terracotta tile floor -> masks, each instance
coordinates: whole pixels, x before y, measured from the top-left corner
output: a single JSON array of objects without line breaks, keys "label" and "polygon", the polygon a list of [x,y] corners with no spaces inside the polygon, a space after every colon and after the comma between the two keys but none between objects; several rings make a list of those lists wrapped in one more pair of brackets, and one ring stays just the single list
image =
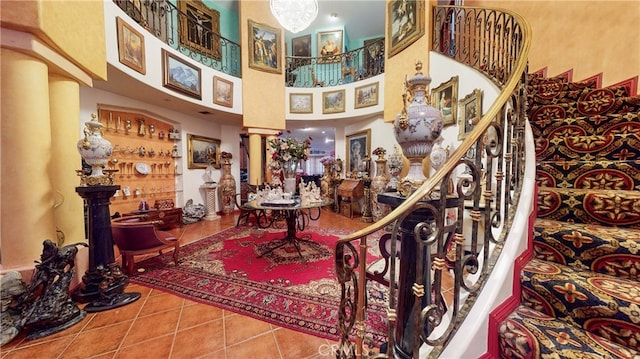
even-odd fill
[{"label": "terracotta tile floor", "polygon": [[[0,349],[0,358],[154,358],[209,358],[214,359],[283,358],[299,359],[306,358],[330,358],[330,347],[334,342],[272,325],[261,321],[214,307],[201,304],[142,286],[132,284],[127,287],[127,292],[139,292],[143,295],[138,301],[120,308],[88,315],[83,321],[64,331],[36,340],[26,340],[22,335]],[[237,215],[223,215],[221,220],[200,222],[173,230],[175,234],[180,236],[182,244],[192,242],[235,225]],[[349,219],[325,209],[319,220],[311,225],[358,229],[366,227],[358,218]],[[136,262],[145,258],[136,256]]]},{"label": "terracotta tile floor", "polygon": [[[116,309],[90,314],[81,322],[66,330],[37,340],[26,340],[22,335],[0,349],[0,359],[31,358],[159,358],[264,359],[273,358],[277,359],[330,358],[333,341],[327,340],[279,327],[251,318],[214,307],[201,304],[156,290],[132,284],[127,287],[127,292],[139,292],[143,295],[138,301]],[[237,214],[223,216],[217,221],[201,221],[172,231],[181,237],[182,244],[189,243],[236,225]],[[356,217],[350,219],[325,209],[319,220],[309,225],[358,230],[367,226]],[[450,292],[444,295],[450,303]],[[136,262],[142,260],[142,256],[136,258]]]}]

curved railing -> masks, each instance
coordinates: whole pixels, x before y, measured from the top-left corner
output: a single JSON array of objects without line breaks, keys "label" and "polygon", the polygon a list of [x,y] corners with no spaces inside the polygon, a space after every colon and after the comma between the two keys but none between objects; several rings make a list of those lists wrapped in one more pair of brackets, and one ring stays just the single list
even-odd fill
[{"label": "curved railing", "polygon": [[287,87],[302,87],[306,88],[343,85],[349,83],[366,79],[384,73],[385,46],[384,37],[358,49],[334,55],[319,57],[305,57],[291,56],[285,58],[286,71],[285,78]]},{"label": "curved railing", "polygon": [[[373,358],[418,357],[418,351],[423,344],[429,347],[431,357],[437,357],[454,335],[483,289],[509,232],[522,185],[525,153],[524,141],[527,59],[530,46],[530,28],[519,15],[507,11],[479,8],[446,6],[433,8],[433,50],[478,69],[492,78],[501,89],[499,96],[443,166],[407,198],[399,198],[397,208],[373,225],[340,239],[336,245],[336,269],[342,295],[339,311],[339,329],[341,338],[337,353],[338,358]],[[386,339],[386,354],[367,353],[370,336],[366,324],[367,305],[366,288],[371,276],[367,269],[369,238],[373,233],[386,229],[390,231],[382,237],[391,255],[387,259],[389,284],[387,317],[389,328]],[[443,297],[443,277],[451,275],[454,284],[452,298],[444,303],[439,300]],[[411,278],[412,282],[404,283],[402,278]],[[398,252],[405,268],[399,265]],[[402,241],[402,251],[398,246]]]},{"label": "curved railing", "polygon": [[193,17],[181,11],[170,2],[165,0],[156,0],[135,2],[128,0],[113,0],[129,17],[138,23],[159,39],[183,54],[204,65],[234,77],[241,77],[241,52],[240,45],[222,36],[199,22]]}]

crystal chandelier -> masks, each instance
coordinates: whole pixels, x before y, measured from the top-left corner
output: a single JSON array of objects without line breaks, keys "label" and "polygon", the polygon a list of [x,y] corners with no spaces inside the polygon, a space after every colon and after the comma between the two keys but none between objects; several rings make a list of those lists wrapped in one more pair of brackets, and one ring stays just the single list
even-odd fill
[{"label": "crystal chandelier", "polygon": [[317,0],[270,0],[270,8],[272,13],[281,25],[287,30],[293,33],[300,32],[309,26],[317,16],[318,12],[318,5]]}]

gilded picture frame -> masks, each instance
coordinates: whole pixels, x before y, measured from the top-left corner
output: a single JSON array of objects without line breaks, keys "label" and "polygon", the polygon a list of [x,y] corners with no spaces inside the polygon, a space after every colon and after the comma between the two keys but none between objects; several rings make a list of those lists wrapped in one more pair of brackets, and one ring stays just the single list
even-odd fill
[{"label": "gilded picture frame", "polygon": [[365,162],[365,156],[370,158],[371,144],[371,129],[366,130],[346,135],[346,148],[345,155],[346,153],[345,171],[352,174],[352,177],[358,173],[363,174],[368,172],[370,166]]},{"label": "gilded picture frame", "polygon": [[447,81],[432,89],[431,94],[431,102],[432,106],[439,110],[443,117],[443,126],[453,125],[456,124],[458,103],[458,76],[453,76]]},{"label": "gilded picture frame", "polygon": [[473,92],[465,96],[460,102],[461,114],[458,119],[458,140],[464,140],[469,133],[473,130],[475,126],[482,116],[482,95],[483,93],[481,89],[474,89]]},{"label": "gilded picture frame", "polygon": [[179,22],[179,38],[180,44],[191,50],[194,50],[218,60],[221,60],[220,30],[220,13],[217,11],[206,6],[202,1],[196,0],[178,0],[178,8],[183,15],[178,16]]},{"label": "gilded picture frame", "polygon": [[329,63],[340,62],[343,48],[343,30],[334,30],[332,31],[328,31],[318,32],[317,37],[317,45],[318,47],[317,52],[317,63]]},{"label": "gilded picture frame", "polygon": [[392,0],[387,5],[387,15],[388,19],[387,38],[389,42],[389,53],[388,57],[390,58],[400,52],[420,38],[425,32],[425,4],[424,0]]},{"label": "gilded picture frame", "polygon": [[121,17],[116,17],[119,62],[142,74],[146,74],[145,45],[145,41],[144,36],[125,21]]},{"label": "gilded picture frame", "polygon": [[313,113],[313,94],[309,93],[289,93],[289,113]]},{"label": "gilded picture frame", "polygon": [[201,99],[201,70],[198,66],[192,65],[167,51],[167,50],[162,49],[163,67],[163,86],[172,90],[197,99]]},{"label": "gilded picture frame", "polygon": [[379,96],[379,82],[373,83],[358,87],[355,88],[354,95],[355,96],[354,103],[354,109],[362,108],[377,105]]},{"label": "gilded picture frame", "polygon": [[248,22],[249,67],[257,70],[280,74],[282,73],[282,65],[281,56],[282,52],[281,45],[281,30],[267,25],[255,22],[249,19]]},{"label": "gilded picture frame", "polygon": [[219,105],[229,107],[233,107],[233,82],[227,80],[220,77],[215,76],[213,79],[213,102]]},{"label": "gilded picture frame", "polygon": [[337,90],[333,91],[323,92],[323,114],[327,114],[345,112],[345,100],[346,90]]},{"label": "gilded picture frame", "polygon": [[220,153],[220,149],[221,141],[218,139],[192,134],[187,134],[188,168],[191,169],[205,169],[210,165],[217,169],[221,168]]}]

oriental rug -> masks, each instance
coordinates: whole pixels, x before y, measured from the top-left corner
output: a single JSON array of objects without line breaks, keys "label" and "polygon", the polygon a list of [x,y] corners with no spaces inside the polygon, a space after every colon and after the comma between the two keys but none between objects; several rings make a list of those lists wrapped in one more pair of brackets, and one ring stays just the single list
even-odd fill
[{"label": "oriental rug", "polygon": [[[227,230],[181,247],[178,267],[173,264],[171,253],[153,257],[136,264],[136,268],[145,268],[130,278],[132,282],[168,292],[187,299],[225,309],[279,326],[332,340],[339,340],[338,322],[338,310],[340,299],[340,288],[337,282],[334,264],[334,249],[338,236],[351,233],[345,230],[316,227],[306,228],[313,243],[300,242],[300,246],[307,263],[301,261],[293,245],[286,245],[258,259],[275,240],[284,236],[283,230],[241,227]],[[368,309],[367,323],[373,346],[382,343],[386,335],[386,308],[388,301],[388,288],[370,280],[367,290]],[[369,257],[372,262],[379,258],[377,241],[382,233],[376,233],[368,237]]]}]

